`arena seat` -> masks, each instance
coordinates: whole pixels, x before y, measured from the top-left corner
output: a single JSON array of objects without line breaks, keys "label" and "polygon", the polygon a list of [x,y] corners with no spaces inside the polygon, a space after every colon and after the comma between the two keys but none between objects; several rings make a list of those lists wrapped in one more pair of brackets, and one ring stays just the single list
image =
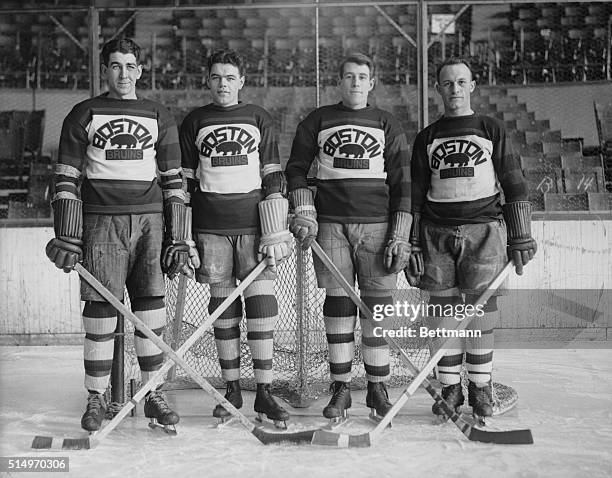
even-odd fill
[{"label": "arena seat", "polygon": [[559,193],[563,191],[562,174],[561,169],[551,168],[538,168],[536,169],[528,169],[524,170],[525,177],[528,183],[529,199],[533,204],[535,210],[545,210],[544,194],[548,193]]},{"label": "arena seat", "polygon": [[542,143],[543,147],[543,151],[544,155],[558,155],[561,153],[562,149],[562,145],[561,141],[543,141]]},{"label": "arena seat", "polygon": [[606,192],[587,192],[588,204],[588,209],[591,211],[612,211],[612,193]]},{"label": "arena seat", "polygon": [[561,155],[562,168],[567,169],[571,169],[594,168],[602,167],[602,162],[600,156],[583,156],[582,153],[578,153],[574,152],[570,153],[563,152]]},{"label": "arena seat", "polygon": [[563,169],[565,192],[570,193],[601,192],[605,191],[604,185],[603,168],[599,167],[592,168],[582,168],[578,169],[568,168]]},{"label": "arena seat", "polygon": [[588,210],[588,198],[586,193],[544,193],[544,209],[547,211],[581,211]]}]

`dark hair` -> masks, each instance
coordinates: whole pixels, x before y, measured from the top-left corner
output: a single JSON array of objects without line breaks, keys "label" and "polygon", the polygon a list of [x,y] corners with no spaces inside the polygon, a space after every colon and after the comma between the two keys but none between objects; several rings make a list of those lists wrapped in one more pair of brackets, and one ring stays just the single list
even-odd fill
[{"label": "dark hair", "polygon": [[125,54],[133,54],[136,59],[137,64],[140,64],[140,57],[141,49],[132,39],[126,38],[120,38],[109,41],[102,47],[101,55],[102,63],[107,66],[112,53],[119,52]]},{"label": "dark hair", "polygon": [[207,69],[209,76],[213,65],[218,63],[223,64],[230,64],[237,67],[240,76],[244,76],[245,63],[243,57],[233,50],[218,50],[213,53],[207,60]]},{"label": "dark hair", "polygon": [[340,64],[339,69],[339,75],[341,79],[344,74],[344,66],[348,63],[355,63],[359,65],[367,65],[370,71],[370,77],[373,78],[375,74],[376,67],[374,62],[371,58],[364,54],[358,52],[354,52],[348,54],[343,60]]},{"label": "dark hair", "polygon": [[442,69],[447,66],[453,65],[457,65],[462,64],[466,66],[470,72],[470,76],[471,76],[473,80],[473,74],[472,69],[468,61],[461,57],[450,57],[438,65],[436,72],[436,79],[439,84],[440,78],[440,74]]}]

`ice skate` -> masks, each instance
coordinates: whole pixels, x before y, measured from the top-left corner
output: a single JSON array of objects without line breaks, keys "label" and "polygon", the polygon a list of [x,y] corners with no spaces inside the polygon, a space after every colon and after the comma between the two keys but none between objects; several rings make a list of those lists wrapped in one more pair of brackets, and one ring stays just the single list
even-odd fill
[{"label": "ice skate", "polygon": [[179,422],[180,418],[178,414],[171,409],[166,402],[164,394],[160,391],[151,391],[146,396],[144,406],[144,411],[145,417],[150,418],[149,427],[153,429],[160,428],[169,435],[177,435],[176,429],[174,425]]},{"label": "ice skate", "polygon": [[323,416],[329,419],[329,423],[327,427],[333,430],[346,423],[348,419],[348,410],[352,405],[352,401],[350,391],[350,383],[348,382],[334,381],[330,387],[330,392],[333,394],[327,406],[323,410]]},{"label": "ice skate", "polygon": [[[461,383],[443,386],[441,395],[451,409],[458,413],[460,412],[460,409],[464,402],[464,398]],[[436,415],[439,422],[444,422],[448,419],[443,410],[441,404],[436,402],[432,406],[432,412]]]},{"label": "ice skate", "polygon": [[[388,412],[392,408],[393,404],[389,401],[388,394],[385,384],[382,382],[368,382],[367,387],[366,404],[370,409],[369,418],[377,422],[379,422]],[[391,427],[391,423],[389,423],[388,427]]]},{"label": "ice skate", "polygon": [[94,392],[89,392],[86,410],[81,419],[81,427],[91,434],[99,430],[106,413],[106,405],[105,400],[102,394]]},{"label": "ice skate", "polygon": [[[224,397],[237,409],[240,409],[243,405],[243,400],[239,380],[228,381],[226,385],[226,392]],[[218,420],[217,425],[218,429],[229,424],[232,420],[234,418],[230,412],[225,409],[222,405],[218,404],[213,411],[213,416]]]},{"label": "ice skate", "polygon": [[287,430],[287,426],[286,422],[289,418],[289,413],[279,405],[275,401],[270,392],[270,384],[257,383],[257,390],[254,405],[254,409],[257,414],[256,421],[263,423],[265,418],[272,421],[277,429]]},{"label": "ice skate", "polygon": [[468,388],[468,400],[469,404],[472,408],[472,414],[474,419],[478,425],[485,426],[485,418],[493,415],[493,404],[491,384],[491,381],[481,384],[485,386],[478,387],[475,382],[469,381]]}]

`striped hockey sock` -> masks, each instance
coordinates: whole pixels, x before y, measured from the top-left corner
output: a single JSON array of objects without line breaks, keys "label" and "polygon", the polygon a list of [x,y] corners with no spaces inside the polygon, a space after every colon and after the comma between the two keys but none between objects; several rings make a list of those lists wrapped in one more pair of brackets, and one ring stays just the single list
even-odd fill
[{"label": "striped hockey sock", "polygon": [[[362,352],[366,374],[366,379],[370,382],[382,382],[388,379],[390,372],[389,345],[383,336],[374,336],[374,327],[381,327],[387,330],[392,322],[392,318],[384,318],[382,321],[374,323],[364,317],[360,317],[360,322],[362,330]],[[389,291],[363,290],[362,295],[363,302],[370,310],[374,310],[374,305],[383,305],[393,304],[393,299]]]},{"label": "striped hockey sock", "polygon": [[496,297],[492,297],[485,306],[483,317],[474,317],[467,329],[481,332],[481,337],[470,337],[466,338],[466,366],[469,380],[476,383],[481,383],[490,382],[493,364],[494,336],[494,329],[497,325],[499,317],[496,301]]},{"label": "striped hockey sock", "polygon": [[[215,342],[223,380],[227,382],[232,381],[239,380],[240,376],[240,323],[242,319],[242,302],[239,296],[217,319],[213,325],[215,338]],[[210,289],[211,296],[208,307],[209,314],[212,314],[217,308],[235,289],[234,281],[230,280],[222,283],[215,284],[211,284]]]},{"label": "striped hockey sock", "polygon": [[[451,339],[446,343],[443,357],[439,361],[437,365],[437,379],[444,385],[452,385],[460,383],[460,375],[463,361],[464,347],[464,340],[460,338]],[[456,327],[456,319],[454,317],[449,317],[443,312],[459,303],[460,299],[455,296],[437,296],[431,293],[428,308],[428,314],[425,325],[430,329],[450,329]],[[437,339],[429,346],[435,352],[445,339]]]},{"label": "striped hockey sock", "polygon": [[327,289],[323,309],[324,321],[328,345],[330,373],[332,381],[350,382],[355,343],[354,332],[356,324],[357,307],[346,294],[343,289]]},{"label": "striped hockey sock", "polygon": [[85,372],[84,385],[87,390],[93,391],[103,394],[108,386],[112,365],[114,349],[114,334],[117,322],[116,310],[113,306],[105,302],[86,301],[82,318],[85,331],[84,350],[84,366]]},{"label": "striped hockey sock", "polygon": [[272,382],[273,340],[274,331],[278,316],[278,304],[275,296],[273,280],[256,280],[246,288],[244,293],[247,322],[247,338],[251,352],[256,383],[268,384]]},{"label": "striped hockey sock", "polygon": [[[146,298],[136,298],[132,299],[132,309],[135,315],[150,329],[157,335],[161,336],[164,330],[166,323],[166,311],[164,301],[162,297],[148,297]],[[134,335],[134,340],[135,348],[141,372],[143,383],[147,382],[161,366],[163,362],[164,356],[163,352],[149,339],[136,328]]]}]

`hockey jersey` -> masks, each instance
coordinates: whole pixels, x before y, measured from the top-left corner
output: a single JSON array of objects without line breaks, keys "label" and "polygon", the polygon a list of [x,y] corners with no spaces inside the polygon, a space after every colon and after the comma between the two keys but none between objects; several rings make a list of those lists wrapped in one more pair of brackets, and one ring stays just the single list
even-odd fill
[{"label": "hockey jersey", "polygon": [[339,103],[319,108],[311,113],[298,125],[286,171],[289,190],[307,187],[307,175],[312,163],[316,158],[317,166],[316,181],[317,191],[315,202],[319,222],[358,223],[375,223],[388,221],[391,213],[398,211],[410,212],[410,187],[409,150],[405,135],[399,123],[391,113],[369,106],[355,111]]},{"label": "hockey jersey", "polygon": [[180,157],[177,128],[171,115],[161,104],[145,99],[124,100],[111,98],[104,94],[77,104],[64,120],[60,138],[58,162],[56,170],[56,193],[80,196],[83,202],[83,212],[103,214],[133,214],[161,212],[163,199],[182,200]]},{"label": "hockey jersey", "polygon": [[504,126],[495,118],[473,114],[459,117],[443,117],[427,127],[417,135],[412,153],[411,172],[413,182],[412,195],[413,210],[422,212],[423,217],[440,224],[455,225],[488,222],[502,217],[500,196],[503,191],[506,202],[528,200],[528,189],[518,158],[506,136]]},{"label": "hockey jersey", "polygon": [[187,180],[185,188],[193,210],[192,224],[195,232],[229,235],[257,233],[259,228],[258,202],[263,198],[262,177],[281,170],[277,139],[274,133],[271,116],[260,106],[242,103],[227,107],[211,104],[193,110],[185,119],[180,127],[179,138],[182,156],[182,167]]}]

